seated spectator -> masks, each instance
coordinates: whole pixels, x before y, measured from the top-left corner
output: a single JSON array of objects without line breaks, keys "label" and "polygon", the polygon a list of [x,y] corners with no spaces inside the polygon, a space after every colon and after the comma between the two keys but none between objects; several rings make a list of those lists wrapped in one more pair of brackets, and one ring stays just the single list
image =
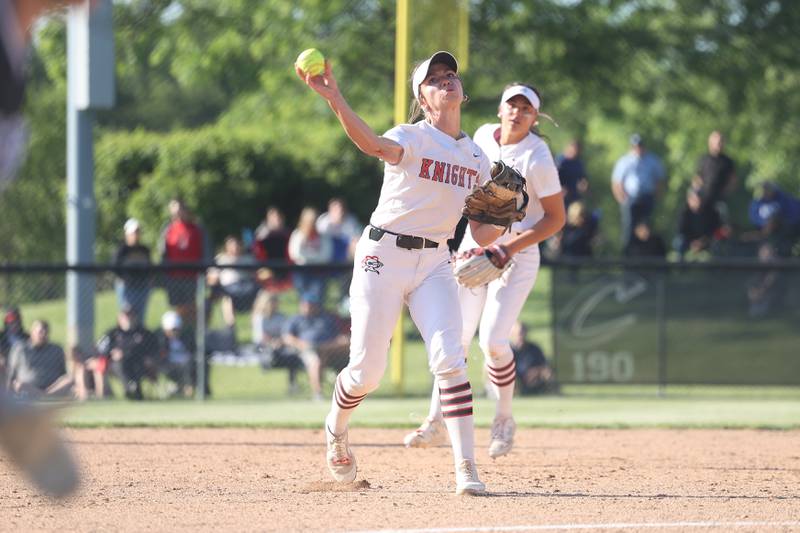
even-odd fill
[{"label": "seated spectator", "polygon": [[590,211],[583,201],[574,201],[567,210],[567,220],[561,234],[559,247],[561,256],[572,257],[592,257],[594,244],[598,234],[598,216]]},{"label": "seated spectator", "polygon": [[517,378],[520,395],[538,394],[550,391],[557,388],[553,378],[553,373],[540,347],[536,344],[527,340],[527,327],[520,322],[516,322],[512,328],[510,335],[510,343],[515,359]]},{"label": "seated spectator", "polygon": [[678,234],[674,246],[682,257],[687,253],[696,254],[708,250],[715,238],[715,234],[722,228],[722,220],[715,206],[703,203],[702,192],[694,188],[689,188],[686,197],[686,203],[680,215]]},{"label": "seated spectator", "polygon": [[[291,261],[298,265],[310,265],[331,263],[333,255],[333,246],[330,238],[326,235],[320,235],[316,229],[317,211],[313,208],[307,207],[302,210],[297,228],[292,232],[289,242],[289,256]],[[293,273],[293,281],[300,298],[308,298],[320,302],[324,299],[326,274],[314,272],[298,272]]]},{"label": "seated spectator", "polygon": [[73,346],[69,351],[74,364],[73,371],[75,382],[75,395],[77,399],[83,401],[88,400],[93,394],[95,398],[102,399],[111,396],[111,391],[107,379],[108,358],[104,355],[98,354],[95,348],[92,354],[84,354],[78,346]]},{"label": "seated spectator", "polygon": [[[150,290],[150,278],[146,272],[123,272],[118,274],[115,283],[115,287],[119,309],[130,307],[137,316],[144,319]],[[117,249],[112,263],[118,267],[145,266],[151,265],[151,253],[149,248],[140,242],[140,224],[136,219],[132,218],[127,220],[124,226],[124,240]]]},{"label": "seated spectator", "polygon": [[800,235],[800,200],[783,191],[771,182],[765,182],[756,189],[755,197],[751,202],[749,208],[749,216],[752,223],[760,231],[759,239],[768,240],[774,244],[778,255],[783,256],[789,255],[791,248]]},{"label": "seated spectator", "polygon": [[[155,335],[141,325],[138,318],[131,308],[123,308],[118,314],[116,327],[108,330],[98,342],[96,348],[98,357],[106,359],[107,368],[122,382],[126,399],[143,400],[141,382],[146,374],[154,375],[157,364],[158,347]],[[95,383],[96,388],[102,385]]]},{"label": "seated spectator", "polygon": [[3,329],[0,333],[0,378],[4,384],[5,382],[6,371],[11,350],[16,343],[28,341],[29,337],[28,333],[24,329],[21,314],[18,308],[13,307],[7,310],[4,316],[3,325]]},{"label": "seated spectator", "polygon": [[[253,249],[253,254],[257,261],[274,261],[286,263],[290,262],[288,250],[290,231],[285,227],[284,214],[276,207],[269,207],[266,213],[265,219],[255,230]],[[269,269],[259,269],[257,277],[263,289],[269,292],[280,292],[290,289],[292,285],[291,277],[288,271],[273,271]]]},{"label": "seated spectator", "polygon": [[182,327],[182,319],[175,311],[167,311],[161,318],[161,329],[157,334],[160,365],[160,369],[172,384],[169,394],[173,395],[179,393],[188,398],[193,396],[195,383],[194,374],[196,349],[194,335],[185,331]]},{"label": "seated spectator", "polygon": [[[213,268],[208,271],[207,281],[211,291],[208,308],[210,312],[210,304],[217,299],[221,299],[223,319],[228,328],[235,328],[235,311],[249,311],[252,306],[258,291],[258,285],[255,279],[255,271],[248,269],[224,268]],[[224,243],[224,250],[214,258],[217,265],[252,265],[256,262],[251,255],[244,253],[241,243],[236,236],[227,236]]]},{"label": "seated spectator", "polygon": [[643,221],[637,224],[634,229],[634,234],[624,250],[625,255],[632,258],[641,257],[664,258],[666,255],[666,247],[662,238],[658,235],[652,232],[649,222]]},{"label": "seated spectator", "polygon": [[[749,304],[749,317],[754,318],[761,318],[767,316],[773,311],[780,308],[783,304],[784,297],[788,288],[785,275],[777,270],[766,269],[752,276],[747,283],[747,293]],[[773,246],[768,243],[764,243],[759,247],[758,256],[759,262],[763,263],[766,267],[778,258],[777,253]]]},{"label": "seated spectator", "polygon": [[332,314],[322,309],[320,300],[307,293],[300,303],[299,314],[289,319],[284,326],[283,337],[284,343],[298,352],[308,374],[313,399],[322,400],[321,379],[322,369],[327,367],[334,368],[337,372],[346,366],[349,356],[349,336],[345,334],[340,320]]},{"label": "seated spectator", "polygon": [[559,177],[561,182],[565,205],[567,208],[574,202],[582,199],[588,190],[589,183],[583,162],[580,157],[581,146],[579,140],[572,140],[566,146],[562,154],[557,157],[556,161]]},{"label": "seated spectator", "polygon": [[67,373],[64,349],[49,341],[49,324],[42,320],[37,320],[32,323],[30,338],[25,341],[15,342],[10,354],[6,381],[6,386],[9,391],[24,397],[59,396],[72,395],[73,389],[73,380]]},{"label": "seated spectator", "polygon": [[278,311],[279,300],[277,294],[261,291],[257,297],[253,308],[252,321],[253,342],[261,354],[261,364],[264,369],[277,368],[287,368],[289,373],[289,392],[294,393],[297,388],[296,378],[297,371],[304,366],[296,350],[287,346],[283,340],[283,332],[287,317]]}]

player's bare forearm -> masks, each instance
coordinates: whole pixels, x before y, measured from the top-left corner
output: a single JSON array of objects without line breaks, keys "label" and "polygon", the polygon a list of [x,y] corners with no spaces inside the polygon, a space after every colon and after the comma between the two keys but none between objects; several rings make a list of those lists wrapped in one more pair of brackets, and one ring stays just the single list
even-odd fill
[{"label": "player's bare forearm", "polygon": [[537,222],[534,226],[508,241],[505,245],[508,252],[512,255],[528,247],[539,243],[547,239],[555,234],[563,228],[566,218],[562,195],[560,193],[539,199],[545,212],[543,218]]},{"label": "player's bare forearm", "polygon": [[403,156],[403,149],[398,143],[376,134],[352,109],[340,93],[328,100],[328,104],[336,115],[347,135],[358,148],[366,154],[380,159],[390,164],[397,164]]},{"label": "player's bare forearm", "polygon": [[490,224],[482,223],[472,220],[470,220],[470,230],[473,238],[479,246],[487,246],[491,244],[504,233],[505,228]]}]

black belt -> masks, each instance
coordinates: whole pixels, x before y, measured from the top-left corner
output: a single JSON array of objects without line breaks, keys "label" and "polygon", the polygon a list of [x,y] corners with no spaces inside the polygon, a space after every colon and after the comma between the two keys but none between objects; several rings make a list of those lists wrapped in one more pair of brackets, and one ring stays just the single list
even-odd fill
[{"label": "black belt", "polygon": [[387,233],[396,236],[396,246],[407,249],[438,248],[438,243],[425,238],[416,236],[399,234],[380,228],[374,226],[370,226],[369,235],[370,240],[379,241]]}]

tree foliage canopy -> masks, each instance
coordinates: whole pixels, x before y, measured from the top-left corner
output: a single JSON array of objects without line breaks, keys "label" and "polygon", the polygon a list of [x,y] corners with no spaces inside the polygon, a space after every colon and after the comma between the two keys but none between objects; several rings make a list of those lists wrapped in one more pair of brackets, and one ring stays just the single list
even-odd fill
[{"label": "tree foliage canopy", "polygon": [[[117,107],[98,114],[96,188],[98,199],[98,259],[107,259],[126,216],[141,217],[147,240],[153,240],[166,215],[164,207],[170,194],[182,194],[219,240],[226,234],[257,225],[268,203],[282,206],[292,224],[303,204],[322,206],[329,195],[343,195],[363,221],[375,206],[380,185],[380,163],[361,154],[348,141],[326,104],[297,81],[291,66],[298,52],[314,45],[331,60],[344,93],[356,111],[379,133],[392,125],[395,2],[388,0],[315,0],[263,2],[252,0],[132,0],[114,4]],[[712,129],[720,129],[747,185],[770,178],[797,195],[800,181],[800,3],[792,0],[498,0],[470,3],[470,68],[463,77],[471,102],[465,107],[464,128],[469,132],[495,117],[498,97],[505,83],[517,80],[535,84],[542,92],[544,108],[562,127],[541,126],[556,153],[569,138],[583,138],[593,191],[592,201],[604,211],[603,227],[612,236],[618,215],[607,184],[614,161],[627,150],[628,134],[638,130],[665,162],[670,176],[669,192],[658,211],[657,225],[666,234],[672,233],[682,194]],[[32,135],[29,159],[18,182],[0,198],[0,261],[64,260],[65,32],[63,21],[53,18],[37,34],[27,109]],[[411,56],[424,58],[441,38],[415,23]],[[733,221],[747,224],[742,212],[735,211]],[[749,191],[741,189],[739,203],[746,202]],[[428,0],[412,0],[421,11]]]}]

